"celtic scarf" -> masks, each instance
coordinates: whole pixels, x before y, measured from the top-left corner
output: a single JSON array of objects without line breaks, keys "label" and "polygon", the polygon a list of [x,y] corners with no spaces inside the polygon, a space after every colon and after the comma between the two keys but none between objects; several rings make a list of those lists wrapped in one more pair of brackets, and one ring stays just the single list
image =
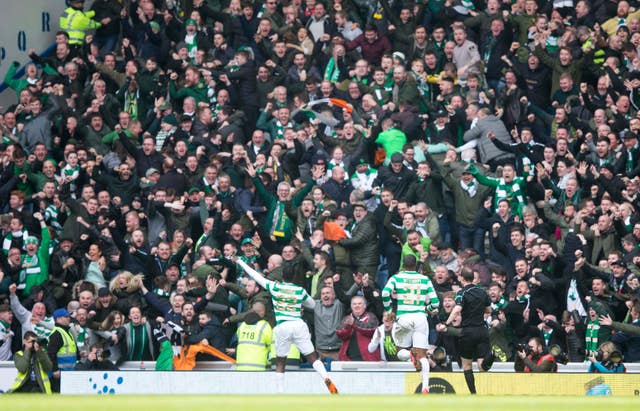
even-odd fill
[{"label": "celtic scarf", "polygon": [[585,339],[585,348],[587,356],[591,353],[597,352],[598,348],[598,337],[600,326],[598,320],[593,321],[589,320],[586,330]]},{"label": "celtic scarf", "polygon": [[461,180],[460,182],[461,188],[468,193],[471,198],[473,198],[477,193],[477,184],[475,183],[475,179],[468,184],[466,184]]},{"label": "celtic scarf", "polygon": [[125,94],[124,111],[130,114],[131,119],[137,119],[138,109],[138,90],[134,93],[127,91]]},{"label": "celtic scarf", "polygon": [[502,310],[507,304],[507,302],[504,296],[502,296],[496,303],[492,302],[491,305],[492,312],[494,312]]},{"label": "celtic scarf", "polygon": [[271,233],[272,238],[279,238],[284,239],[288,230],[290,225],[290,221],[285,211],[285,203],[279,200],[276,205],[276,209],[273,214],[271,229]]},{"label": "celtic scarf", "polygon": [[340,72],[340,71],[333,57],[332,57],[327,64],[324,75],[324,80],[328,80],[332,82],[336,82],[339,80]]},{"label": "celtic scarf", "polygon": [[148,338],[144,323],[138,326],[134,326],[130,321],[129,326],[130,334],[129,332],[130,346],[129,356],[128,360],[137,361],[143,361],[145,349],[148,343]]}]

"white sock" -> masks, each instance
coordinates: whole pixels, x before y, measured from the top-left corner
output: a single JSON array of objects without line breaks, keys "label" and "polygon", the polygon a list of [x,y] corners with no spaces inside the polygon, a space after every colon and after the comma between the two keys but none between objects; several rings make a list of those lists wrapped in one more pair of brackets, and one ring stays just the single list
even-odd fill
[{"label": "white sock", "polygon": [[328,378],[328,375],[325,368],[323,363],[319,360],[316,360],[312,365],[315,370],[320,374],[323,379],[326,378]]},{"label": "white sock", "polygon": [[281,394],[282,393],[284,393],[284,379],[285,375],[284,373],[276,372],[275,374],[276,378],[277,388],[277,392]]},{"label": "white sock", "polygon": [[429,362],[427,358],[422,358],[421,357],[420,362],[422,366],[421,374],[422,380],[422,384],[423,390],[425,389],[429,389],[429,377],[430,367]]}]

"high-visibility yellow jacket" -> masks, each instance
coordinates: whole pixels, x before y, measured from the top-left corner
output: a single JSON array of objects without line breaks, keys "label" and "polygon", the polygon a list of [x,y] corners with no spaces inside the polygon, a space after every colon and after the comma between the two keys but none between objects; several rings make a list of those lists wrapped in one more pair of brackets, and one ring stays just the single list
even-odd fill
[{"label": "high-visibility yellow jacket", "polygon": [[[36,354],[36,358],[33,362],[35,376],[38,384],[45,394],[52,394],[48,372],[52,370],[52,365],[50,359],[45,351],[38,351]],[[32,370],[31,363],[31,353],[29,352],[17,351],[14,357],[14,362],[18,371],[17,375],[10,390],[10,392],[17,390],[25,383],[30,376]]]},{"label": "high-visibility yellow jacket", "polygon": [[92,19],[95,15],[95,11],[89,11],[85,12],[80,9],[75,9],[72,7],[68,7],[64,11],[60,18],[60,28],[68,33],[69,37],[69,45],[84,45],[85,33],[87,30],[96,29],[101,27],[101,23],[97,22]]},{"label": "high-visibility yellow jacket", "polygon": [[236,371],[262,371],[266,370],[269,364],[268,357],[272,340],[272,329],[268,322],[264,320],[260,320],[254,324],[241,323],[237,330],[237,334],[238,342],[236,352]]},{"label": "high-visibility yellow jacket", "polygon": [[58,367],[61,370],[73,370],[75,366],[77,359],[77,346],[75,341],[72,335],[67,331],[60,327],[55,326],[52,333],[59,332],[63,340],[63,344],[60,348],[57,353],[57,357]]}]

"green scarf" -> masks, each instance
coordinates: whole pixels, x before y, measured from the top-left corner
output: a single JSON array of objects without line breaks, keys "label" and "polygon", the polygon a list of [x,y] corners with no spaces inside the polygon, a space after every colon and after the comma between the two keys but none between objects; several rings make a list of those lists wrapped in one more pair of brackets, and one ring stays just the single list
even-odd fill
[{"label": "green scarf", "polygon": [[129,360],[138,361],[143,361],[145,348],[148,343],[148,339],[144,323],[139,326],[135,326],[131,323],[129,323],[130,336],[130,345]]},{"label": "green scarf", "polygon": [[131,93],[127,91],[125,94],[124,111],[130,114],[131,119],[137,119],[138,109],[138,92]]},{"label": "green scarf", "polygon": [[499,301],[498,301],[494,303],[492,301],[491,305],[491,308],[493,312],[499,311],[504,308],[507,304],[507,302],[504,296],[502,296]]},{"label": "green scarf", "polygon": [[273,214],[271,230],[271,236],[274,238],[278,237],[284,239],[286,236],[287,230],[289,230],[289,219],[286,214],[285,209],[285,203],[279,200],[276,205],[276,209]]},{"label": "green scarf", "polygon": [[340,71],[333,57],[332,57],[327,64],[324,75],[324,79],[333,82],[337,82],[339,78],[340,74]]},{"label": "green scarf", "polygon": [[598,336],[600,327],[599,320],[592,321],[590,320],[587,325],[585,337],[585,348],[587,356],[591,353],[597,352],[598,348]]}]

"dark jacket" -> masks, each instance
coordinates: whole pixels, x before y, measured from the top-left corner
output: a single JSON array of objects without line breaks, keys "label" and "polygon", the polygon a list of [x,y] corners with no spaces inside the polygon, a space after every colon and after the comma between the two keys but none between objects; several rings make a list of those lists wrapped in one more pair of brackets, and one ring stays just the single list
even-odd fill
[{"label": "dark jacket", "polygon": [[339,241],[339,244],[351,251],[351,258],[352,264],[359,268],[377,266],[379,261],[378,246],[376,231],[376,224],[374,216],[369,212],[353,229],[351,238],[346,238]]}]

